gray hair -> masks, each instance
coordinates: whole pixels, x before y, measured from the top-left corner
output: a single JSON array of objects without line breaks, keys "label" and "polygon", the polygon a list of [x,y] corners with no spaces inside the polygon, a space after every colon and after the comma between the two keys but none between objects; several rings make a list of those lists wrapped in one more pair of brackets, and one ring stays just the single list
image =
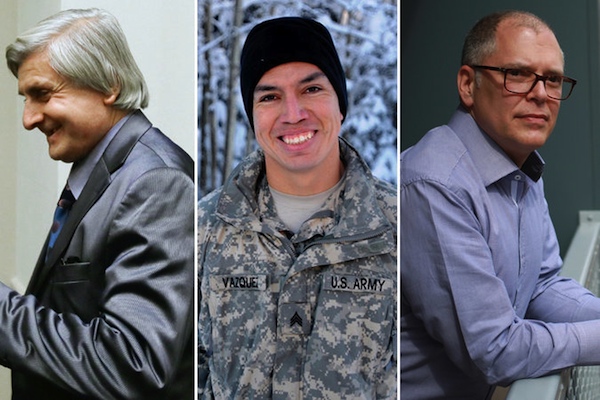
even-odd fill
[{"label": "gray hair", "polygon": [[461,65],[474,65],[481,64],[485,58],[493,54],[496,49],[496,31],[500,23],[507,20],[516,27],[526,27],[538,32],[546,29],[552,31],[549,25],[540,18],[533,14],[525,11],[510,10],[491,14],[478,21],[468,34],[465,39],[462,52]]},{"label": "gray hair", "polygon": [[123,32],[116,18],[106,11],[92,8],[67,10],[58,13],[42,21],[18,37],[6,50],[6,58],[8,66],[14,76],[18,78],[18,69],[31,54],[45,51],[49,59],[50,65],[56,72],[78,87],[87,88],[106,94],[119,93],[114,107],[129,111],[147,107],[149,99],[148,89],[145,80],[132,55]]}]

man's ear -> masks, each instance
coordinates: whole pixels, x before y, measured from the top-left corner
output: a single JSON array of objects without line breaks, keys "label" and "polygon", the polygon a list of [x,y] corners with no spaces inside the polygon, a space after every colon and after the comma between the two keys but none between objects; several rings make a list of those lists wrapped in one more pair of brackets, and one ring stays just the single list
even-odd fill
[{"label": "man's ear", "polygon": [[471,107],[473,103],[473,95],[475,88],[476,84],[475,79],[475,70],[471,67],[466,65],[462,65],[458,72],[457,79],[457,83],[459,96],[462,104],[467,108]]},{"label": "man's ear", "polygon": [[120,93],[120,89],[113,89],[110,94],[105,95],[104,99],[103,101],[106,106],[112,106],[116,101]]}]

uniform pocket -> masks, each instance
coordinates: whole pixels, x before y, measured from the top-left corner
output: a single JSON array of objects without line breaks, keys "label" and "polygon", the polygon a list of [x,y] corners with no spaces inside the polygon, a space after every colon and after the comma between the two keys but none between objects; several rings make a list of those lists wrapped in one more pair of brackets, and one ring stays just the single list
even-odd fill
[{"label": "uniform pocket", "polygon": [[233,275],[214,275],[209,277],[209,295],[207,300],[210,316],[210,347],[206,350],[212,355],[211,374],[216,382],[235,382],[238,397],[243,398],[246,390],[255,393],[267,393],[270,385],[264,374],[272,368],[274,349],[276,304],[273,293],[272,279],[266,274],[235,274]]},{"label": "uniform pocket", "polygon": [[344,274],[327,273],[322,276],[321,289],[315,306],[313,330],[308,340],[306,354],[310,356],[305,365],[304,378],[306,382],[315,381],[320,382],[321,387],[332,387],[334,382],[343,398],[373,398],[378,378],[389,361],[389,348],[393,333],[395,298],[395,281],[389,277],[374,275]]}]

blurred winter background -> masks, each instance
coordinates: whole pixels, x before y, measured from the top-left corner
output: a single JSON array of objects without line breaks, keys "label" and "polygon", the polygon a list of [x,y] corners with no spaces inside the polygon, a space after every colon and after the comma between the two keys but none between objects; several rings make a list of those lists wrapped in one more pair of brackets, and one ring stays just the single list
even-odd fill
[{"label": "blurred winter background", "polygon": [[349,101],[347,117],[342,126],[342,135],[359,150],[376,176],[397,185],[397,75],[397,0],[199,0],[198,7],[198,191],[199,198],[220,186],[233,167],[247,154],[255,149],[256,143],[244,112],[239,87],[239,56],[247,33],[257,23],[270,18],[284,16],[301,16],[315,19],[325,25],[331,33],[346,72]]}]

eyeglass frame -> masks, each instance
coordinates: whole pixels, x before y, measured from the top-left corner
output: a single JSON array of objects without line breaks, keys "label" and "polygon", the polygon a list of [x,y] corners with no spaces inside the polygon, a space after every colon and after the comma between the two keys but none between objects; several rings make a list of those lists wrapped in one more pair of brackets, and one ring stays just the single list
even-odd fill
[{"label": "eyeglass frame", "polygon": [[[529,94],[534,88],[536,84],[540,81],[542,81],[546,90],[546,81],[552,77],[560,77],[562,80],[562,82],[567,82],[571,83],[570,89],[568,94],[564,97],[559,98],[549,95],[547,91],[546,92],[547,96],[552,99],[556,100],[563,101],[569,98],[578,80],[566,76],[560,75],[553,75],[549,76],[539,75],[532,71],[522,68],[509,68],[497,67],[482,65],[468,65],[474,69],[483,69],[502,72],[504,75],[504,87],[508,92],[516,94]],[[515,70],[518,71],[526,71],[535,75],[536,78],[533,82],[529,90],[525,92],[516,92],[508,89],[506,85],[507,72]]]}]

